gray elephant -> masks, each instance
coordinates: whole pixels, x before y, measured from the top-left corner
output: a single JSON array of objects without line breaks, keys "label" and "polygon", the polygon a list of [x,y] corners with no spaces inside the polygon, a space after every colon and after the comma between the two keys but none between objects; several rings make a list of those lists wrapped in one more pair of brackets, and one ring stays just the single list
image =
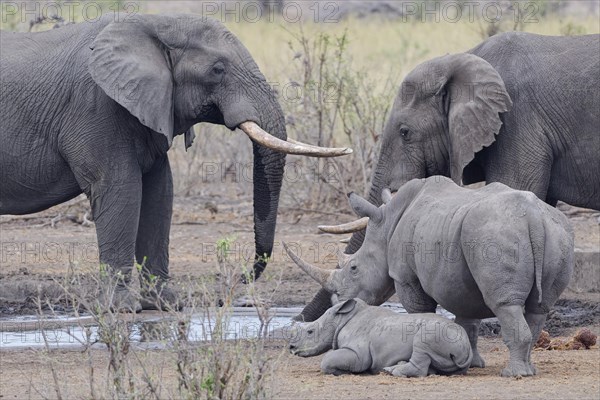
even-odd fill
[{"label": "gray elephant", "polygon": [[465,374],[470,364],[472,353],[468,337],[462,327],[443,317],[435,314],[399,314],[385,308],[368,305],[360,299],[350,299],[335,305],[316,321],[295,326],[289,344],[290,353],[303,357],[309,357],[319,355],[331,349],[322,360],[321,369],[324,373],[338,375],[346,373],[375,372],[385,371],[395,376],[412,377],[422,377],[432,374]]},{"label": "gray elephant", "polygon": [[[350,149],[324,149],[287,140],[284,116],[273,92],[246,48],[221,24],[210,19],[189,15],[106,15],[99,21],[71,25],[41,33],[1,32],[0,90],[0,163],[1,169],[0,214],[26,214],[40,211],[85,193],[90,201],[95,222],[101,262],[109,265],[120,281],[115,307],[139,311],[142,305],[123,289],[129,281],[134,258],[143,266],[143,277],[156,276],[164,298],[173,300],[175,294],[163,285],[169,279],[168,252],[173,195],[172,178],[167,153],[175,136],[186,133],[186,147],[193,141],[192,125],[202,122],[221,124],[233,130],[240,127],[252,140],[254,155],[254,225],[256,252],[254,275],[258,278],[272,252],[278,204],[286,153],[320,156],[335,156],[349,153]],[[144,308],[160,307],[155,290],[145,293]]]},{"label": "gray elephant", "polygon": [[[380,194],[385,187],[395,191],[411,179],[439,175],[450,176],[456,183],[501,182],[515,189],[531,191],[551,205],[560,200],[576,206],[600,209],[600,130],[600,96],[597,89],[600,85],[600,52],[593,50],[600,48],[600,35],[565,37],[544,36],[520,32],[498,34],[465,53],[442,56],[423,63],[406,76],[399,90],[381,139],[381,148],[372,178],[368,200],[375,205],[381,205]],[[345,252],[351,254],[357,251],[364,238],[364,221],[323,228],[331,233],[354,232]],[[301,318],[308,321],[315,319],[330,306],[329,294],[322,290],[302,313]]]},{"label": "gray elephant", "polygon": [[472,367],[483,367],[484,363],[477,351],[477,338],[480,319],[495,316],[500,322],[503,338],[510,351],[509,365],[502,372],[503,376],[526,376],[536,374],[530,359],[531,350],[541,331],[548,313],[567,285],[573,268],[574,246],[572,229],[566,217],[559,211],[537,198],[533,193],[514,190],[500,183],[493,183],[478,189],[462,188],[446,177],[437,176],[424,179],[415,179],[402,186],[394,197],[388,189],[383,192],[384,205],[378,207],[355,194],[350,194],[350,204],[358,214],[368,219],[365,241],[354,255],[344,255],[337,270],[324,270],[304,262],[289,250],[290,255],[299,266],[339,300],[358,297],[373,305],[381,304],[396,291],[405,309],[411,313],[434,312],[438,304],[456,315],[456,322],[467,330],[473,349]]}]

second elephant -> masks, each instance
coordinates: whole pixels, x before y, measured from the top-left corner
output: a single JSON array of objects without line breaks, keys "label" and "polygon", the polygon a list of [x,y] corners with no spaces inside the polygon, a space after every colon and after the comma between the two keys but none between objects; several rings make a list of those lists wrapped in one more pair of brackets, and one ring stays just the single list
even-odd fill
[{"label": "second elephant", "polygon": [[[384,187],[395,191],[412,179],[440,175],[451,177],[457,183],[500,182],[514,189],[530,191],[553,206],[560,200],[576,206],[600,210],[600,129],[600,97],[597,89],[600,85],[600,35],[560,37],[518,32],[508,32],[491,37],[472,49],[462,53],[441,56],[422,63],[407,75],[400,87],[381,138],[381,148],[372,178],[368,200],[377,206],[381,204],[380,195]],[[300,315],[303,320],[314,320],[330,306],[330,294],[322,290]],[[360,249],[364,236],[364,229],[354,233],[345,252],[350,255]]]}]

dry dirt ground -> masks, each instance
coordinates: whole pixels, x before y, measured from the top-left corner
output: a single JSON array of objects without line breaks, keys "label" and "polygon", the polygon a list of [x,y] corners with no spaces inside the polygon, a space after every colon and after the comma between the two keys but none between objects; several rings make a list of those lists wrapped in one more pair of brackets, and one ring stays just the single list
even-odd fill
[{"label": "dry dirt ground", "polygon": [[[589,350],[569,351],[534,351],[533,360],[538,369],[538,375],[522,379],[502,378],[498,375],[508,359],[508,352],[500,339],[481,338],[480,343],[481,353],[488,365],[483,369],[471,369],[466,376],[434,376],[406,379],[380,374],[347,375],[337,377],[321,374],[319,367],[322,356],[304,359],[290,355],[285,351],[283,342],[270,343],[268,353],[277,359],[274,376],[270,384],[269,398],[278,399],[416,399],[600,399],[600,353],[597,346]],[[85,355],[78,351],[53,351],[50,357],[40,352],[26,351],[0,352],[0,395],[3,399],[56,398],[49,365],[53,364],[57,372],[63,397],[69,399],[89,398],[89,378]],[[164,352],[151,350],[137,352],[139,359],[148,370],[158,370],[168,363],[173,363],[173,358]],[[175,368],[164,368],[163,382],[167,382],[162,389],[161,398],[177,398]],[[96,382],[102,382],[106,375],[106,351],[93,351]]]},{"label": "dry dirt ground", "polygon": [[[322,375],[319,369],[321,357],[303,359],[289,355],[281,342],[271,343],[269,351],[280,357],[273,383],[272,399],[366,399],[429,398],[448,399],[489,398],[600,399],[600,354],[597,347],[586,351],[536,351],[533,356],[539,370],[539,376],[519,380],[499,378],[499,374],[508,359],[507,349],[498,338],[481,338],[481,344],[488,367],[482,370],[472,370],[464,377],[434,377],[406,380],[383,375],[366,375],[335,377]],[[72,270],[97,263],[94,227],[81,224],[86,209],[80,202],[73,202],[25,218],[8,216],[0,216],[0,317],[32,312],[31,300],[37,291]],[[171,272],[176,281],[200,276],[217,275],[215,241],[224,237],[235,238],[230,257],[237,264],[244,265],[244,256],[252,255],[253,246],[251,198],[220,200],[209,196],[176,201],[171,238]],[[300,306],[306,303],[319,288],[284,256],[280,240],[299,244],[303,258],[332,269],[336,262],[336,251],[344,246],[338,243],[339,237],[318,233],[317,224],[351,220],[351,215],[339,217],[325,211],[311,212],[283,207],[280,211],[273,259],[262,278],[256,283],[259,289],[275,306]],[[0,399],[54,397],[50,376],[49,359],[37,351],[0,351]],[[67,398],[89,398],[84,356],[80,351],[53,351],[49,357],[60,369],[61,379],[69,389]],[[577,248],[597,250],[600,242],[599,214],[565,209],[575,227]],[[580,294],[565,292],[563,298],[578,300],[598,311],[600,293]],[[168,355],[155,350],[139,353],[151,363],[169,363]],[[106,372],[106,351],[94,350],[98,374]],[[600,326],[596,317],[582,323],[600,334]],[[173,376],[171,392],[165,392],[165,397],[174,397],[176,380]],[[572,328],[561,333],[565,335],[572,333]]]}]

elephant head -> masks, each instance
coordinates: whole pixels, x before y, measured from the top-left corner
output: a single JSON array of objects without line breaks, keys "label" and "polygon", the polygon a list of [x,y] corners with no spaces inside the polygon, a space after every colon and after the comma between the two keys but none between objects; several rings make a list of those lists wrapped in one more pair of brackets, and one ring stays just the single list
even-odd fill
[{"label": "elephant head", "polygon": [[191,15],[140,15],[120,21],[113,21],[113,16],[108,17],[92,42],[88,68],[91,77],[104,92],[128,111],[166,146],[170,146],[174,136],[186,133],[186,145],[190,145],[192,137],[187,133],[194,124],[205,122],[225,125],[232,130],[239,128],[252,139],[254,158],[254,225],[256,252],[254,269],[256,277],[262,272],[272,251],[278,204],[286,153],[320,156],[334,156],[351,153],[351,149],[329,149],[288,141],[283,112],[266,80],[248,51],[234,35],[218,22]]},{"label": "elephant head", "polygon": [[[437,175],[449,176],[456,182],[472,183],[484,179],[473,161],[477,152],[492,144],[502,125],[500,114],[511,110],[512,102],[500,75],[486,60],[471,54],[462,53],[439,57],[418,65],[403,81],[383,133],[381,148],[371,181],[368,199],[374,206],[382,204],[379,196],[384,187],[396,191],[405,183],[413,179]],[[342,233],[353,233],[345,252],[352,255],[362,246],[365,236],[366,219],[340,225],[319,227],[325,232],[337,234]],[[305,308],[298,318],[311,321],[320,316],[330,305],[327,290],[321,290]]]},{"label": "elephant head", "polygon": [[[301,260],[287,244],[283,243],[285,250],[294,262],[305,272],[315,280],[322,285],[323,289],[332,294],[332,302],[343,301],[354,298],[358,298],[371,305],[380,305],[392,296],[395,290],[394,280],[388,274],[387,252],[386,221],[384,217],[385,204],[378,207],[352,192],[349,196],[350,204],[356,213],[364,219],[367,224],[366,235],[367,239],[355,254],[340,254],[337,268],[333,270],[323,269]],[[391,192],[387,188],[382,195],[385,203],[391,200]]]},{"label": "elephant head", "polygon": [[[462,53],[439,57],[418,65],[403,81],[384,130],[379,157],[373,174],[368,199],[372,204],[381,205],[379,195],[384,187],[396,191],[405,183],[416,178],[424,178],[434,175],[450,176],[456,183],[472,183],[483,179],[475,165],[470,165],[479,151],[493,143],[503,124],[499,114],[511,110],[512,102],[500,75],[488,62],[472,54]],[[325,231],[333,233],[352,232],[365,226],[364,222],[360,225],[352,224],[353,230],[346,229],[348,225],[337,227],[325,227]],[[361,244],[365,234],[354,234],[347,253],[355,252]]]}]

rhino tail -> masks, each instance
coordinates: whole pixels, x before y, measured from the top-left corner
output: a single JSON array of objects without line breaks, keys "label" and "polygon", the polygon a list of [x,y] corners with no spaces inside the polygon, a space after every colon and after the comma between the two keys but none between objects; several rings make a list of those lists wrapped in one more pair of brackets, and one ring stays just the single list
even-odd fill
[{"label": "rhino tail", "polygon": [[532,249],[534,265],[534,270],[536,285],[538,292],[538,304],[542,304],[542,280],[544,259],[545,237],[545,231],[543,221],[542,210],[537,209],[540,211],[534,215],[530,215],[529,222],[529,237]]},{"label": "rhino tail", "polygon": [[450,353],[450,357],[453,362],[456,366],[459,371],[467,370],[470,366],[472,359],[472,352],[470,348],[469,349],[468,356],[465,361],[461,363],[456,360],[456,356],[454,354]]}]

